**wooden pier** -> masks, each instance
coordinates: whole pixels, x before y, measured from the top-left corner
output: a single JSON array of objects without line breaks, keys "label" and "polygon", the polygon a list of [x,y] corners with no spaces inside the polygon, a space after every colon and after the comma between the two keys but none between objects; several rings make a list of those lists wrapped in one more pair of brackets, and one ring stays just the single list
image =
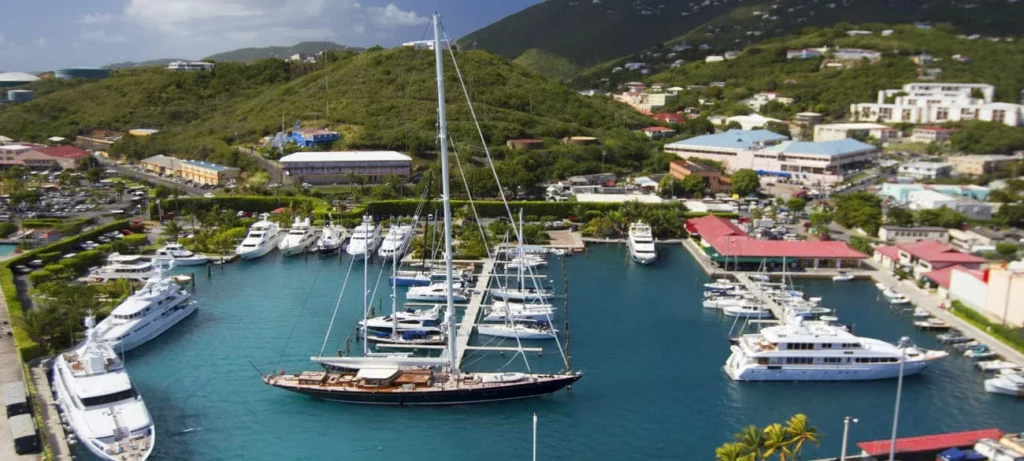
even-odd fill
[{"label": "wooden pier", "polygon": [[784,318],[784,309],[770,297],[764,295],[762,290],[758,286],[746,273],[737,273],[732,274],[749,292],[758,296],[764,307],[770,310],[776,319],[780,320]]},{"label": "wooden pier", "polygon": [[468,344],[476,324],[483,302],[487,295],[490,287],[491,278],[493,274],[496,262],[494,259],[487,259],[483,264],[482,271],[477,278],[476,283],[468,304],[458,325],[456,338],[457,344],[457,350],[456,363],[461,364],[466,351],[469,346]]}]

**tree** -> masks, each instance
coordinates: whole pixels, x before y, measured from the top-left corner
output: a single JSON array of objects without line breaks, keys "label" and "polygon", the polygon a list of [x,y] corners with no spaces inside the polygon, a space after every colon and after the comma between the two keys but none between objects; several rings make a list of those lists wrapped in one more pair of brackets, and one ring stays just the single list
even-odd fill
[{"label": "tree", "polygon": [[126,189],[125,183],[119,181],[114,184],[114,190],[119,202],[123,202],[123,195]]},{"label": "tree", "polygon": [[31,205],[37,204],[42,199],[42,193],[37,189],[33,189],[17,188],[19,189],[12,190],[9,195],[9,203],[13,206],[17,206],[22,204]]},{"label": "tree", "polygon": [[789,126],[782,122],[770,121],[765,124],[763,128],[767,130],[787,137],[791,137]]},{"label": "tree", "polygon": [[49,336],[52,332],[57,315],[56,309],[42,306],[37,306],[26,311],[19,315],[13,317],[13,323],[27,333],[30,339],[40,345],[41,349],[48,350]]},{"label": "tree", "polygon": [[740,432],[734,435],[735,442],[740,445],[744,452],[750,455],[752,460],[759,461],[765,459],[764,455],[765,441],[766,440],[764,432],[754,425],[750,425],[741,430]]},{"label": "tree", "polygon": [[1013,243],[1007,242],[1000,242],[996,244],[995,251],[1004,259],[1008,261],[1012,260],[1018,251],[1019,249],[1017,245]]},{"label": "tree", "polygon": [[754,455],[746,452],[743,446],[738,443],[733,443],[726,443],[716,449],[715,453],[716,461],[754,461]]},{"label": "tree", "polygon": [[926,226],[935,226],[949,228],[958,228],[963,226],[967,221],[967,216],[945,206],[937,209],[926,209],[917,211],[916,221],[919,225]]},{"label": "tree", "polygon": [[895,226],[901,226],[905,227],[914,225],[914,216],[912,212],[905,208],[897,206],[893,206],[888,208],[886,215],[886,222]]},{"label": "tree", "polygon": [[1024,204],[1003,204],[997,212],[995,216],[999,221],[1005,225],[1018,228],[1024,227]]},{"label": "tree", "polygon": [[876,235],[882,221],[881,200],[878,196],[865,192],[858,192],[850,194],[842,195],[835,199],[835,212],[833,218],[837,223],[848,228],[859,228],[871,235]]},{"label": "tree", "polygon": [[809,221],[812,227],[812,232],[816,235],[821,236],[827,234],[829,230],[829,226],[833,218],[831,214],[826,212],[816,212],[810,214]]},{"label": "tree", "polygon": [[736,129],[738,130],[742,129],[742,126],[739,122],[735,121],[731,121],[726,124],[725,129],[728,130]]},{"label": "tree", "polygon": [[261,170],[257,172],[250,175],[245,181],[245,186],[248,190],[253,191],[258,191],[268,184],[270,180],[269,175],[266,171]]},{"label": "tree", "polygon": [[670,175],[666,175],[658,182],[658,195],[664,198],[668,198],[675,197],[683,192],[680,182]]},{"label": "tree", "polygon": [[791,458],[793,454],[790,448],[792,443],[786,430],[780,423],[772,423],[764,429],[764,445],[765,449],[763,455],[764,459],[771,458],[773,455],[777,457],[779,461],[785,461]]},{"label": "tree", "polygon": [[708,186],[706,178],[694,174],[692,174],[684,178],[680,185],[687,197],[699,198],[704,194]]},{"label": "tree", "polygon": [[796,213],[801,213],[805,210],[807,202],[806,199],[799,197],[794,197],[786,202],[787,207],[791,212]]},{"label": "tree", "polygon": [[756,171],[749,169],[740,169],[733,174],[732,179],[732,192],[740,196],[746,196],[757,192],[760,187],[760,181]]},{"label": "tree", "polygon": [[819,444],[819,436],[816,428],[810,426],[806,415],[801,413],[795,415],[788,420],[785,429],[787,435],[792,444],[792,452],[799,460],[805,443],[810,443]]}]

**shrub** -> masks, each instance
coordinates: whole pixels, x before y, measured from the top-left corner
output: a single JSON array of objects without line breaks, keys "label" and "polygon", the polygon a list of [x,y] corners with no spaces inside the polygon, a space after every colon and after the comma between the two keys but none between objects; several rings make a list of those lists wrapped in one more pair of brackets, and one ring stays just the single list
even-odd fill
[{"label": "shrub", "polygon": [[133,249],[138,249],[146,245],[148,241],[146,234],[132,234],[124,237],[121,241],[126,245]]},{"label": "shrub", "polygon": [[982,314],[968,307],[959,301],[953,301],[950,312],[984,331],[986,331],[1011,347],[1021,352],[1024,352],[1024,335],[1021,335],[1016,329],[993,322]]},{"label": "shrub", "polygon": [[54,279],[54,275],[49,271],[45,269],[40,269],[34,271],[29,274],[28,278],[30,282],[34,285],[38,285],[50,281]]},{"label": "shrub", "polygon": [[10,222],[0,222],[0,238],[5,238],[16,232],[18,229],[18,225],[14,223]]},{"label": "shrub", "polygon": [[528,222],[530,223],[534,222],[538,222],[539,218],[535,215],[527,215],[523,217],[524,221],[524,222]]},{"label": "shrub", "polygon": [[45,252],[37,254],[37,259],[41,260],[46,264],[50,264],[60,260],[61,256],[61,252]]},{"label": "shrub", "polygon": [[[22,306],[17,294],[17,288],[14,282],[14,278],[13,273],[7,265],[0,266],[0,288],[2,288],[10,316],[16,345],[21,351],[21,356],[24,361],[28,361],[38,357],[41,353],[39,345],[29,337],[27,333],[21,328],[16,320],[21,318],[23,314]],[[43,271],[38,270],[29,275],[30,278],[34,275]]]}]

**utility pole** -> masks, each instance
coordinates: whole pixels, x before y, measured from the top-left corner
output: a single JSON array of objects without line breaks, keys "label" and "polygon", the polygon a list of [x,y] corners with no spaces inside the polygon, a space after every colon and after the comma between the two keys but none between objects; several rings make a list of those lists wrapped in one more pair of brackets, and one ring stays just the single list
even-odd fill
[{"label": "utility pole", "polygon": [[848,416],[844,417],[844,428],[843,432],[841,453],[840,457],[840,461],[846,461],[847,451],[848,437],[849,429],[851,422],[855,424],[858,423],[858,419]]}]

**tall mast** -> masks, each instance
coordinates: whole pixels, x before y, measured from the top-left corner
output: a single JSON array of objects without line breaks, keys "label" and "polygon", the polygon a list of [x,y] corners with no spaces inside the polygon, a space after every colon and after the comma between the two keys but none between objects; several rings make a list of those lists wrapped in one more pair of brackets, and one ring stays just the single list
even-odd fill
[{"label": "tall mast", "polygon": [[[369,256],[368,247],[369,243],[366,238],[366,234],[364,232],[364,256],[363,260],[364,270],[363,307],[364,313],[362,333],[363,335],[363,355],[365,356],[369,355],[369,342],[367,338],[367,324],[369,307],[368,306],[368,274]],[[366,216],[364,216],[362,226],[364,226],[367,232],[370,228],[367,224]]]},{"label": "tall mast", "polygon": [[398,252],[396,251],[393,255],[391,284],[392,288],[391,299],[392,297],[392,323],[393,330],[392,334],[393,338],[398,338],[397,306],[397,298],[396,294],[397,286],[396,282],[397,274],[396,270],[397,264],[397,258]]},{"label": "tall mast", "polygon": [[446,281],[446,320],[448,335],[448,355],[450,372],[454,375],[458,374],[456,335],[456,327],[454,318],[453,281],[453,272],[452,225],[450,201],[449,170],[447,132],[442,44],[440,37],[440,16],[436,12],[433,16],[434,44],[438,99],[438,137],[440,145],[441,167],[441,176],[444,218],[444,246]]}]

